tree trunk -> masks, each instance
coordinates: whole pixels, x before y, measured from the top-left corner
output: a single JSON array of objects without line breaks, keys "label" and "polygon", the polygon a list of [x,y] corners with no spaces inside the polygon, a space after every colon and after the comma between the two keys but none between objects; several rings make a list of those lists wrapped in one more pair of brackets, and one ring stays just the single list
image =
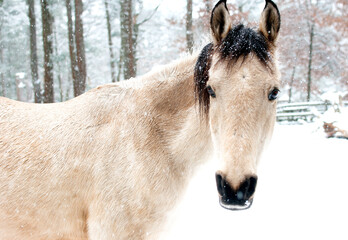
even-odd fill
[{"label": "tree trunk", "polygon": [[113,51],[112,33],[110,19],[109,9],[108,4],[108,0],[104,0],[105,6],[106,17],[108,34],[109,53],[110,55],[110,62],[111,78],[112,82],[116,82],[115,69],[115,59]]},{"label": "tree trunk", "polygon": [[[70,74],[68,76],[68,85],[65,92],[65,100],[66,102],[69,98],[70,94],[70,86],[74,84],[70,84],[74,82],[73,81],[71,77],[72,77],[72,74]],[[70,73],[70,71],[68,72]]]},{"label": "tree trunk", "polygon": [[44,58],[44,94],[43,103],[50,103],[54,102],[54,98],[53,77],[53,68],[52,55],[53,51],[52,42],[52,28],[53,18],[50,12],[48,1],[50,0],[41,0],[42,25],[43,30],[42,31],[43,38]]},{"label": "tree trunk", "polygon": [[123,55],[124,55],[122,47],[121,46],[119,53],[118,69],[118,71],[116,80],[118,83],[121,79],[121,75],[123,64]]},{"label": "tree trunk", "polygon": [[1,25],[0,28],[0,73],[1,89],[1,95],[5,97],[6,95],[6,85],[4,77],[4,73],[3,72],[4,70],[3,65],[4,67],[3,52],[2,38],[1,31]]},{"label": "tree trunk", "polygon": [[[58,74],[57,74],[59,90],[60,100],[60,102],[62,102],[64,101],[63,96],[63,88],[62,83],[61,70],[61,66],[59,61],[57,61]],[[54,28],[54,41],[54,51],[56,56],[59,56],[58,45],[57,34],[56,25]]]},{"label": "tree trunk", "polygon": [[74,95],[75,97],[80,95],[85,92],[86,84],[86,78],[87,74],[86,69],[86,65],[85,50],[83,32],[83,24],[81,16],[82,16],[83,11],[83,7],[82,0],[75,0],[75,31],[76,53],[76,57],[78,70],[78,74],[76,80],[76,89],[74,83]]},{"label": "tree trunk", "polygon": [[[1,86],[2,88],[1,95],[5,97],[6,95],[6,85],[3,72],[3,68],[4,64],[3,59],[3,49],[1,41],[1,34],[0,35],[0,66],[1,64],[0,71],[0,76]],[[1,30],[0,32],[1,33]]]},{"label": "tree trunk", "polygon": [[121,25],[120,23],[121,29],[121,42],[123,65],[124,79],[128,79],[132,77],[135,77],[136,73],[135,72],[135,61],[133,45],[133,20],[132,9],[133,3],[132,5],[132,0],[121,0],[120,2],[121,6],[120,17]]},{"label": "tree trunk", "polygon": [[71,67],[71,73],[73,81],[74,91],[75,92],[77,91],[78,85],[77,86],[78,81],[77,80],[78,70],[76,58],[75,45],[75,41],[73,28],[72,13],[71,6],[71,2],[70,0],[66,0],[67,18],[68,31],[69,51]]},{"label": "tree trunk", "polygon": [[296,70],[296,66],[294,66],[293,69],[290,82],[289,91],[289,98],[288,102],[291,103],[292,99],[292,91],[294,79]]},{"label": "tree trunk", "polygon": [[133,24],[133,32],[132,43],[132,47],[133,65],[132,63],[133,67],[134,76],[132,77],[135,77],[137,70],[137,57],[136,59],[137,49],[138,37],[139,33],[140,23],[139,25],[136,21],[136,19]]},{"label": "tree trunk", "polygon": [[130,77],[135,77],[136,73],[135,72],[135,59],[134,55],[133,30],[133,15],[132,11],[133,5],[132,0],[128,0],[126,1],[127,5],[127,13],[128,11],[127,18],[127,23],[128,35],[127,39],[129,48],[128,59],[128,65],[129,73]]},{"label": "tree trunk", "polygon": [[192,0],[187,0],[187,4],[186,21],[186,33],[187,49],[189,53],[192,53],[193,49],[193,38],[192,21]]},{"label": "tree trunk", "polygon": [[36,31],[36,23],[35,8],[35,4],[34,0],[29,0],[27,1],[28,7],[28,13],[30,24],[30,58],[31,74],[32,82],[34,90],[34,99],[35,103],[40,103],[42,102],[42,98],[40,82],[38,74],[38,65],[37,52]]},{"label": "tree trunk", "polygon": [[311,90],[312,78],[311,74],[312,68],[312,60],[313,48],[314,30],[314,23],[312,23],[312,25],[310,27],[310,35],[309,50],[309,54],[308,69],[307,86],[307,101],[309,102],[311,98]]},{"label": "tree trunk", "polygon": [[[5,97],[6,95],[6,85],[4,75],[4,65],[3,52],[2,35],[2,34],[3,16],[0,16],[0,73],[1,91],[1,95]],[[4,0],[0,0],[0,7],[2,7],[3,1]]]}]

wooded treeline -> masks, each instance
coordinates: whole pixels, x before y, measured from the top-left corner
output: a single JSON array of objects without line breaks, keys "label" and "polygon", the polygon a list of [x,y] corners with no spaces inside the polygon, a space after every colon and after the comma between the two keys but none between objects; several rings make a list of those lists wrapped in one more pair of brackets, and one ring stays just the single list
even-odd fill
[{"label": "wooded treeline", "polygon": [[[209,24],[210,12],[216,1],[208,0],[198,1],[188,0],[176,1],[181,10],[171,13],[169,0],[159,1],[155,4],[140,0],[15,0],[0,0],[0,95],[20,100],[41,103],[64,101],[77,96],[100,84],[128,79],[151,70],[153,66],[165,64],[179,57],[183,53],[193,51],[209,41]],[[346,10],[348,3],[344,0],[323,1],[305,0],[276,0],[283,18],[279,42],[279,57],[282,75],[283,89],[290,101],[295,100],[314,100],[327,91],[348,91],[348,15]],[[256,27],[259,16],[264,4],[263,0],[228,1],[233,23],[253,23],[248,25]]]}]

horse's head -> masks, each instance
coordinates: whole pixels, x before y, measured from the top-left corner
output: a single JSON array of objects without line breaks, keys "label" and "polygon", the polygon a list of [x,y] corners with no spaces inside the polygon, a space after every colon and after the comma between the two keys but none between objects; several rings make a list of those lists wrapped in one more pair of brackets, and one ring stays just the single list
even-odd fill
[{"label": "horse's head", "polygon": [[271,137],[275,121],[276,107],[276,100],[279,90],[279,74],[276,61],[276,41],[280,26],[280,15],[277,7],[271,0],[266,0],[266,5],[262,13],[258,30],[247,28],[242,25],[232,27],[228,10],[226,4],[226,0],[220,0],[213,9],[211,17],[211,30],[213,38],[213,43],[207,45],[202,51],[197,61],[195,70],[196,98],[199,102],[200,110],[202,117],[210,127],[214,145],[218,157],[221,163],[220,169],[216,173],[217,186],[220,198],[220,204],[225,208],[233,210],[245,209],[251,206],[257,181],[257,165],[266,142]]}]

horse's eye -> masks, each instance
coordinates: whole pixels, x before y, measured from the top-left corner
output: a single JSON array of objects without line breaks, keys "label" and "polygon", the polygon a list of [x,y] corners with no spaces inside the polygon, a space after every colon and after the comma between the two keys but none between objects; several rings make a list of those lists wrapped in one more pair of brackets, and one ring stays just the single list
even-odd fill
[{"label": "horse's eye", "polygon": [[211,87],[212,86],[207,86],[206,88],[208,93],[212,98],[216,98],[216,95],[214,91]]},{"label": "horse's eye", "polygon": [[275,98],[276,100],[280,91],[278,88],[274,88],[270,93],[268,96],[268,99],[271,101],[275,100]]}]

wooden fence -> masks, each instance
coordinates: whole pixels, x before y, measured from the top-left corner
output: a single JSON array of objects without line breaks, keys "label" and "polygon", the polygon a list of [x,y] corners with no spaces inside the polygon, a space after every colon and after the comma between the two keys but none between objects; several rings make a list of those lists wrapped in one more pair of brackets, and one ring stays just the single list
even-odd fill
[{"label": "wooden fence", "polygon": [[[317,117],[321,114],[328,110],[331,106],[333,106],[330,102],[324,101],[326,102],[307,102],[285,103],[278,103],[277,110],[277,120],[278,122],[283,121],[294,121],[303,120],[309,122],[311,122]],[[344,106],[348,106],[348,101],[344,101],[343,104]]]}]

